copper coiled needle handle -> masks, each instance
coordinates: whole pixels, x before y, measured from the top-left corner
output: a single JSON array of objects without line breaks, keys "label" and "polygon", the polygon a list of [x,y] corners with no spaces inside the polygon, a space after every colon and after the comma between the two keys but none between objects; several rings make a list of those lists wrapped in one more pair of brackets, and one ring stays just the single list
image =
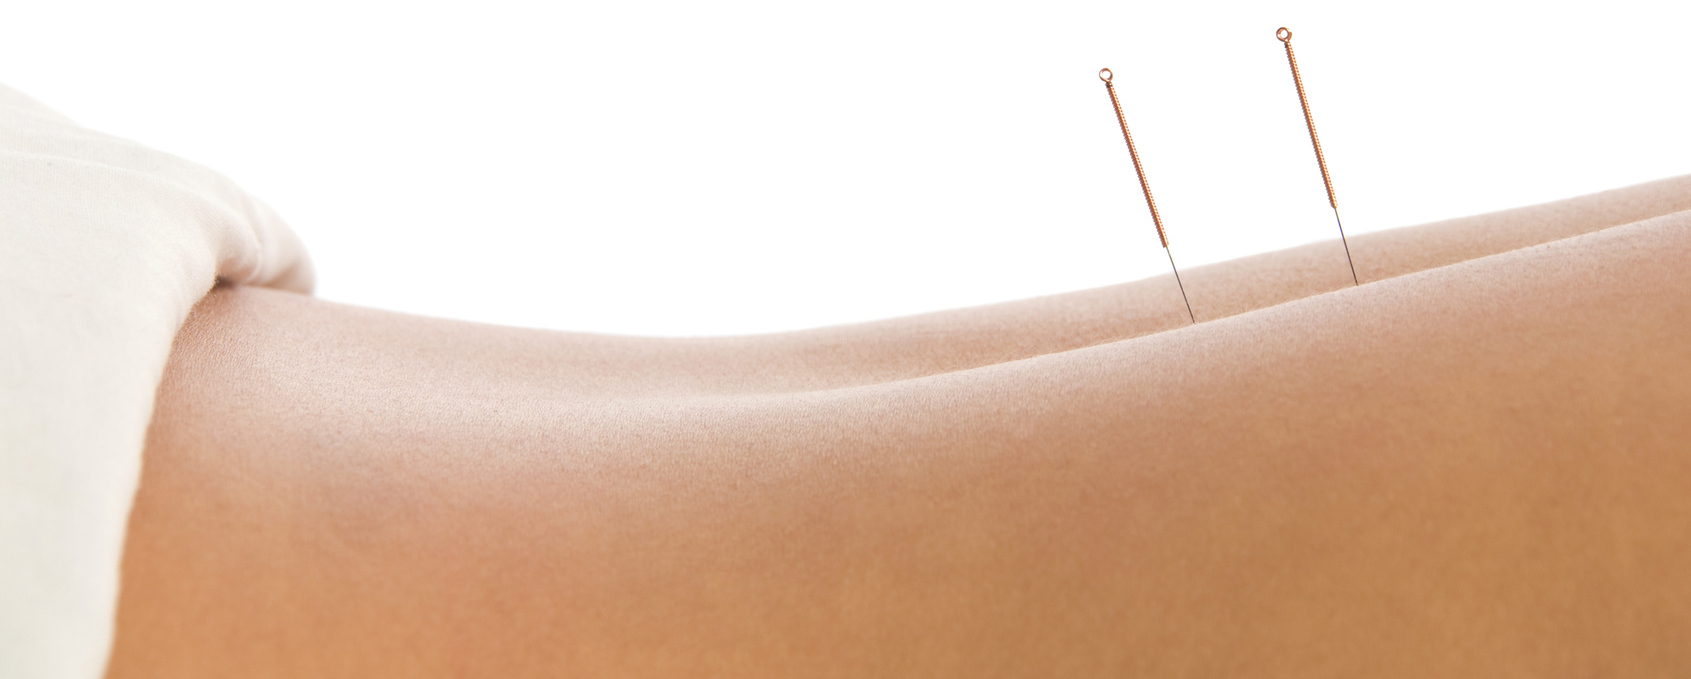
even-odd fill
[{"label": "copper coiled needle handle", "polygon": [[1113,72],[1106,67],[1099,71],[1099,78],[1104,82],[1110,97],[1122,132],[1134,164],[1135,170],[1161,243],[1164,248],[1168,247],[1166,233],[1153,197],[1149,189],[1133,139],[1127,125],[1119,100],[1113,86]]},{"label": "copper coiled needle handle", "polygon": [[1306,123],[1318,161],[1331,208],[1336,209],[1336,199],[1324,155],[1312,117],[1291,41],[1292,33],[1287,27],[1280,27],[1276,32],[1276,36],[1284,45]]}]

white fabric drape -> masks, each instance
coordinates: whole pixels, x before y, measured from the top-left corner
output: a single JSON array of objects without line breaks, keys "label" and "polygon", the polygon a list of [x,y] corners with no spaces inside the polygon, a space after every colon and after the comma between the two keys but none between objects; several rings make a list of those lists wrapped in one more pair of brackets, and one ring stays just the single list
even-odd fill
[{"label": "white fabric drape", "polygon": [[216,173],[176,157],[82,127],[15,91],[0,85],[0,677],[90,679],[103,673],[112,637],[123,541],[154,397],[174,336],[191,308],[219,280],[309,292],[312,272],[301,243],[272,211]]}]

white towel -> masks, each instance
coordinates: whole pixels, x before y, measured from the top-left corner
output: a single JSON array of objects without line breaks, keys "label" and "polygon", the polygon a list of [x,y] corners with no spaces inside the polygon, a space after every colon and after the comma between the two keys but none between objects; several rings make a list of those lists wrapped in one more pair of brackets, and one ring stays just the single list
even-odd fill
[{"label": "white towel", "polygon": [[0,677],[89,679],[103,675],[112,637],[123,541],[155,393],[174,337],[189,310],[219,280],[309,292],[313,275],[302,245],[274,213],[215,172],[176,157],[82,127],[15,91],[0,85]]}]

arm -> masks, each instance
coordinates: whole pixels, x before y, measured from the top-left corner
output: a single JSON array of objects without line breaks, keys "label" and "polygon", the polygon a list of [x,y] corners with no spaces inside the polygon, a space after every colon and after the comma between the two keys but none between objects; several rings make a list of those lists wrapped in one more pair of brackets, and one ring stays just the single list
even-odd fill
[{"label": "arm", "polygon": [[[511,343],[510,331],[376,314],[266,291],[224,290],[206,300],[180,337],[159,400],[128,546],[113,675],[380,675],[625,676],[1288,674],[1633,674],[1691,667],[1678,640],[1691,633],[1691,579],[1687,579],[1691,420],[1690,303],[1691,215],[1681,213],[1174,330],[1006,363],[886,380],[884,364],[801,377],[809,392],[774,392],[729,361],[696,373],[605,385],[558,368],[565,345]],[[603,338],[607,358],[629,348]]]}]

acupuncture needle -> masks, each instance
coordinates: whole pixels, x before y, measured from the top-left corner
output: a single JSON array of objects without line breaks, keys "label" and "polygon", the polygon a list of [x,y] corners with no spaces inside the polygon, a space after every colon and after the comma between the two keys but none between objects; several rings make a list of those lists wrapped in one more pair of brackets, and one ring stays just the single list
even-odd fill
[{"label": "acupuncture needle", "polygon": [[1352,275],[1354,285],[1360,285],[1357,277],[1340,216],[1336,204],[1336,199],[1320,142],[1315,128],[1299,70],[1291,43],[1292,32],[1287,27],[1279,27],[1276,32],[1276,36],[1284,45],[1311,140],[1318,162],[1330,204],[1333,210]]},{"label": "acupuncture needle", "polygon": [[1099,76],[1105,85],[1111,100],[1134,165],[1141,188],[1162,245],[1168,258],[1191,320],[1195,325],[1195,318],[1173,259],[1159,213],[1147,183],[1137,151],[1116,93],[1113,87],[1113,72],[1107,68],[1099,70]]}]

